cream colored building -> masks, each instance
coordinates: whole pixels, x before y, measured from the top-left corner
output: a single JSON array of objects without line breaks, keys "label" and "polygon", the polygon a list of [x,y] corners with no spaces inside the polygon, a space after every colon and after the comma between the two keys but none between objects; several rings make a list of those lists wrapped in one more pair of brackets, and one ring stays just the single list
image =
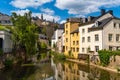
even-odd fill
[{"label": "cream colored building", "polygon": [[89,51],[93,51],[96,55],[97,53],[97,51],[100,50],[104,49],[111,50],[116,50],[120,48],[120,19],[115,17],[114,18],[113,11],[110,10],[110,11],[105,12],[105,10],[102,10],[101,13],[101,15],[95,18],[91,19],[92,20],[82,24],[81,25],[79,28],[79,31],[81,36],[80,37],[80,54],[85,54],[89,52]]}]

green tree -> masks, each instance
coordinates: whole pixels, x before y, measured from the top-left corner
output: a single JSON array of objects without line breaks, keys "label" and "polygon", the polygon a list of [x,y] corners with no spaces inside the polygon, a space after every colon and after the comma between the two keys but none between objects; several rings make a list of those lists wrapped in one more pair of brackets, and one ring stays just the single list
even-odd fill
[{"label": "green tree", "polygon": [[27,13],[25,13],[24,16],[18,15],[16,13],[12,13],[12,20],[14,27],[12,29],[12,34],[13,32],[12,38],[14,43],[14,47],[18,50],[24,50],[25,51],[25,55],[26,59],[27,57],[32,55],[36,53],[37,48],[36,44],[37,46],[38,33],[37,35],[36,27],[33,23],[32,25],[31,18],[31,12]]}]

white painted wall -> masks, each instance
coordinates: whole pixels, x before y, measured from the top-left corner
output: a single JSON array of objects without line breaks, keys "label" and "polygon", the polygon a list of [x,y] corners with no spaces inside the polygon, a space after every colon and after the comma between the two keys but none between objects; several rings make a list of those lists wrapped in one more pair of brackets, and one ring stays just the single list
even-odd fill
[{"label": "white painted wall", "polygon": [[[116,39],[116,34],[120,34],[120,30],[119,23],[120,25],[120,20],[116,20],[114,19],[111,21],[104,27],[103,32],[103,41],[104,39],[103,46],[104,49],[109,49],[109,46],[116,46],[114,47],[120,46],[120,41],[117,42]],[[109,42],[108,39],[108,34],[113,34],[113,38],[112,42]],[[116,23],[116,28],[114,28],[114,23]]]},{"label": "white painted wall", "polygon": [[55,35],[55,39],[52,39],[51,42],[51,46],[53,49],[53,45],[57,43],[59,37],[62,36],[63,30],[64,29],[57,29],[54,33],[53,35]]},{"label": "white painted wall", "polygon": [[[80,53],[84,54],[87,53],[87,48],[91,46],[91,42],[89,42],[87,41],[87,37],[90,36],[90,32],[88,32],[88,28],[92,27],[94,24],[95,23],[89,24],[84,26],[80,26],[79,28],[80,38],[79,40],[80,44],[79,42],[80,48],[79,52],[80,50],[79,54]],[[85,37],[85,42],[83,44],[82,40],[82,37]],[[82,33],[82,29],[86,30],[85,31],[85,33]],[[82,52],[82,48],[84,48],[84,52]]]},{"label": "white painted wall", "polygon": [[4,39],[3,40],[3,50],[6,54],[6,52],[11,52],[13,47],[13,43],[11,39],[11,34],[9,32],[5,31],[0,31],[0,38]]}]

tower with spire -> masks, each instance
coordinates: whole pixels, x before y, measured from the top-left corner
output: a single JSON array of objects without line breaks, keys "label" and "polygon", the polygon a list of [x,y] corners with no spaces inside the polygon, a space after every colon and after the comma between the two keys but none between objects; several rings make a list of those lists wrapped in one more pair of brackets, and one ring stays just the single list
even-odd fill
[{"label": "tower with spire", "polygon": [[41,20],[43,20],[43,14],[41,14]]}]

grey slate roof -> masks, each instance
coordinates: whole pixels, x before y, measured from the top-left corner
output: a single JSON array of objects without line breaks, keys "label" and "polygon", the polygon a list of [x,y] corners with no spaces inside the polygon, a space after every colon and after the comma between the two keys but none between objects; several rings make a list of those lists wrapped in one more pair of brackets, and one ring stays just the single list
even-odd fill
[{"label": "grey slate roof", "polygon": [[110,17],[105,19],[104,19],[98,22],[99,23],[97,27],[95,25],[88,29],[91,31],[94,30],[103,29],[104,26],[114,18]]},{"label": "grey slate roof", "polygon": [[64,24],[60,24],[58,27],[58,29],[64,29]]}]

